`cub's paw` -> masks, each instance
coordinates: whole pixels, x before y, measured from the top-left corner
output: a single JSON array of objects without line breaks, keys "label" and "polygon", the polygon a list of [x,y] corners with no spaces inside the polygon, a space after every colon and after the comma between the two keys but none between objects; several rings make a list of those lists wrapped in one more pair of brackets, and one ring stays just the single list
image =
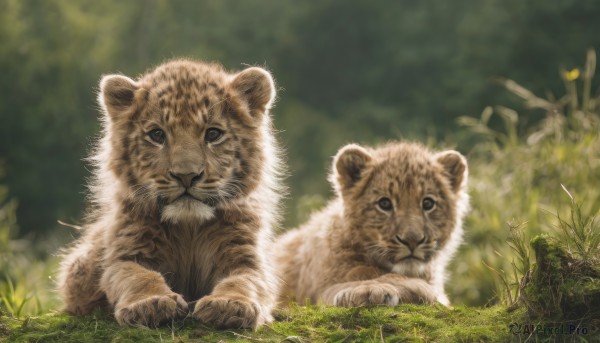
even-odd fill
[{"label": "cub's paw", "polygon": [[397,288],[391,285],[384,283],[377,284],[369,284],[353,286],[343,289],[336,294],[333,299],[334,306],[353,307],[374,306],[379,305],[394,306],[398,304],[399,300]]},{"label": "cub's paw", "polygon": [[171,295],[153,296],[134,302],[122,307],[117,307],[115,313],[115,317],[121,325],[137,326],[152,327],[156,327],[161,324],[172,319],[184,317],[188,314],[188,305],[184,299],[178,294],[169,294]]},{"label": "cub's paw", "polygon": [[437,303],[437,299],[438,297],[432,286],[425,281],[420,279],[407,279],[398,287],[399,295],[399,302],[402,303],[433,304]]},{"label": "cub's paw", "polygon": [[202,298],[196,303],[193,316],[202,323],[208,325],[218,328],[250,328],[254,329],[270,320],[266,317],[261,313],[260,306],[256,303],[239,297],[231,298],[220,296],[209,295]]}]

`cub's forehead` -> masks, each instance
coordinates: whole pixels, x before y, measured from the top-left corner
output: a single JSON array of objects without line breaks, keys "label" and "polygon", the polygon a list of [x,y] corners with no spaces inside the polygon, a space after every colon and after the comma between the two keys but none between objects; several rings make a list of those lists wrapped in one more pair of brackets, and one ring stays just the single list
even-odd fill
[{"label": "cub's forehead", "polygon": [[141,81],[156,86],[167,84],[192,85],[197,84],[206,84],[211,83],[217,86],[223,87],[227,82],[230,75],[218,64],[214,64],[190,61],[186,60],[175,60],[162,65],[142,76]]},{"label": "cub's forehead", "polygon": [[142,77],[140,81],[143,87],[149,91],[150,97],[162,111],[168,120],[192,116],[207,116],[211,109],[218,110],[223,100],[226,96],[226,86],[230,77],[219,65],[180,60],[171,62],[160,66]]},{"label": "cub's forehead", "polygon": [[399,145],[377,150],[372,152],[374,159],[373,173],[372,177],[375,184],[384,184],[390,187],[406,189],[421,188],[431,183],[439,169],[431,153],[423,147],[416,145]]},{"label": "cub's forehead", "polygon": [[374,158],[376,166],[380,169],[385,170],[396,171],[396,173],[411,171],[415,173],[421,173],[433,171],[435,168],[435,162],[432,153],[424,147],[416,144],[393,144],[373,151],[372,154]]}]

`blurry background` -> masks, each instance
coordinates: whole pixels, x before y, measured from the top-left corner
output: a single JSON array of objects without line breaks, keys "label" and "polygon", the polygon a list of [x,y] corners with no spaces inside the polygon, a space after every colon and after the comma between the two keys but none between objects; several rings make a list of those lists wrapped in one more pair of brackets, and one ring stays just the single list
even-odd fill
[{"label": "blurry background", "polygon": [[[134,77],[169,58],[183,56],[219,62],[236,71],[248,65],[264,66],[274,74],[279,92],[273,116],[286,152],[291,176],[286,180],[290,189],[283,228],[297,226],[332,195],[326,177],[332,157],[340,146],[349,142],[376,144],[391,139],[417,139],[437,148],[457,148],[469,157],[471,172],[472,212],[466,225],[466,242],[454,263],[448,288],[453,302],[474,305],[492,304],[500,299],[495,290],[498,282],[481,261],[500,269],[509,265],[511,252],[504,243],[510,232],[508,222],[524,225],[526,234],[552,229],[554,217],[569,199],[559,187],[562,182],[592,213],[598,209],[600,177],[595,88],[589,85],[595,69],[584,69],[587,49],[600,47],[600,2],[592,0],[520,0],[388,1],[384,2],[323,0],[316,2],[269,0],[172,1],[162,0],[130,1],[0,0],[0,288],[3,307],[29,314],[57,306],[50,287],[56,266],[56,249],[76,235],[71,229],[58,225],[57,220],[80,225],[85,198],[85,178],[90,175],[83,160],[98,132],[97,84],[102,74],[119,72]],[[512,94],[503,88],[501,78],[513,79],[533,93],[512,85]],[[534,93],[549,101],[532,104]]]}]

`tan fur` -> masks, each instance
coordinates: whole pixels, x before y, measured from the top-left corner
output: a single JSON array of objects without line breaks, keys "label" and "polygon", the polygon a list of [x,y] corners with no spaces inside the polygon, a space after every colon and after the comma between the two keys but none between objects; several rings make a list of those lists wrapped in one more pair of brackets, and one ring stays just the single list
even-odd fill
[{"label": "tan fur", "polygon": [[[176,60],[164,64],[135,80],[119,75],[107,75],[101,80],[99,101],[105,115],[103,120],[104,134],[91,160],[96,167],[96,180],[92,183],[89,222],[82,235],[66,252],[60,269],[58,286],[65,303],[65,310],[74,314],[86,314],[99,307],[113,310],[118,323],[137,326],[155,326],[188,313],[188,306],[194,302],[191,314],[201,322],[218,327],[253,328],[272,320],[271,311],[276,299],[277,281],[271,268],[268,252],[281,189],[278,175],[279,159],[268,112],[276,95],[270,73],[260,68],[250,68],[232,75],[217,65],[188,60]],[[207,134],[209,127],[223,131],[217,140],[209,141]],[[164,142],[152,137],[156,129],[164,130]]]},{"label": "tan fur", "polygon": [[[274,246],[278,273],[284,281],[280,299],[284,306],[290,300],[303,304],[307,302],[341,306],[395,305],[399,303],[439,302],[448,306],[449,302],[444,292],[445,268],[460,242],[462,234],[462,219],[468,207],[468,199],[466,191],[467,165],[463,156],[454,151],[432,153],[421,145],[410,143],[391,143],[375,149],[365,148],[352,144],[341,149],[336,156],[331,179],[338,196],[322,211],[313,215],[309,222],[280,236]],[[378,203],[382,197],[390,198],[393,208],[385,212]],[[423,200],[426,196],[435,200],[435,207],[429,211],[423,210]],[[412,253],[415,258],[404,259]]]}]

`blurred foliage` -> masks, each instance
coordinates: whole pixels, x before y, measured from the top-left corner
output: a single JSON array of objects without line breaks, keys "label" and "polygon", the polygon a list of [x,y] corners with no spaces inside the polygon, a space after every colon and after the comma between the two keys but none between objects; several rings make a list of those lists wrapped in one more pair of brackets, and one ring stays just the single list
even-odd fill
[{"label": "blurred foliage", "polygon": [[[478,304],[493,297],[494,293],[504,297],[505,293],[503,285],[493,278],[485,264],[502,273],[512,273],[514,262],[526,270],[525,252],[520,247],[535,235],[545,231],[560,234],[564,241],[576,246],[597,245],[593,240],[599,239],[587,233],[592,225],[581,218],[593,217],[600,207],[600,115],[598,106],[600,99],[597,91],[592,91],[592,79],[595,73],[596,57],[594,50],[589,50],[583,72],[561,71],[566,91],[564,96],[541,98],[512,80],[501,81],[508,90],[522,99],[525,107],[531,111],[540,110],[544,112],[544,118],[531,129],[520,130],[519,125],[523,118],[515,110],[505,107],[486,108],[479,119],[468,117],[459,117],[459,122],[484,139],[473,146],[469,157],[471,178],[470,187],[473,209],[467,220],[467,244],[462,247],[454,264],[454,277],[461,279],[460,283],[451,282],[453,298],[462,299],[467,303]],[[570,229],[565,226],[567,222],[560,218],[573,218],[571,201],[574,197],[581,201],[576,213],[580,214]],[[504,124],[504,129],[491,129],[489,123],[496,114]],[[521,278],[522,272],[506,278],[516,284]],[[564,230],[572,230],[574,234],[567,234]],[[568,197],[562,189],[568,189]],[[583,237],[578,240],[571,239],[578,236]]]},{"label": "blurred foliage", "polygon": [[57,306],[57,300],[53,291],[54,285],[51,280],[51,275],[56,269],[56,259],[49,256],[48,252],[42,250],[43,245],[39,243],[34,246],[29,240],[13,238],[16,225],[16,211],[17,205],[14,200],[7,200],[7,188],[0,184],[0,313],[5,311],[16,317],[26,314],[39,314]]},{"label": "blurred foliage", "polygon": [[[265,66],[274,73],[280,95],[273,113],[292,173],[287,181],[291,188],[284,228],[299,224],[332,195],[326,177],[332,157],[340,146],[351,141],[370,144],[401,138],[418,139],[436,146],[455,146],[469,155],[473,210],[466,223],[467,238],[451,269],[455,281],[448,284],[454,303],[484,304],[501,292],[499,282],[485,265],[509,272],[514,253],[506,243],[511,231],[507,225],[520,226],[527,237],[558,224],[554,214],[567,200],[560,187],[561,183],[582,202],[582,210],[590,214],[600,206],[600,181],[597,94],[590,89],[594,68],[573,69],[585,48],[600,48],[600,2],[589,0],[481,0],[380,2],[327,0],[316,2],[208,0],[203,2],[152,0],[129,2],[106,0],[99,2],[56,0],[5,0],[0,2],[0,64],[4,73],[0,81],[0,155],[6,174],[0,181],[11,191],[2,195],[3,213],[0,236],[2,288],[14,284],[13,307],[30,297],[22,311],[31,314],[54,303],[47,278],[56,261],[42,262],[59,243],[47,237],[68,237],[68,230],[56,228],[56,220],[79,223],[84,202],[86,167],[83,160],[98,129],[97,83],[103,73],[121,72],[133,76],[176,55],[218,61],[232,69],[241,69],[247,64]],[[457,118],[466,113],[476,113],[489,104],[480,118]],[[499,91],[499,82],[518,97]],[[554,76],[558,67],[564,68],[561,79]],[[45,287],[45,294],[34,291]]]},{"label": "blurred foliage", "polygon": [[[324,0],[317,3],[267,0],[211,0],[202,2],[154,0],[127,2],[112,0],[97,2],[54,0],[7,0],[0,2],[0,63],[4,72],[0,84],[0,158],[6,162],[6,182],[14,199],[18,200],[19,235],[53,231],[57,219],[78,223],[84,200],[84,178],[89,175],[82,161],[98,128],[96,96],[97,83],[103,73],[120,72],[134,76],[172,56],[188,56],[206,60],[216,60],[233,69],[243,68],[245,63],[267,66],[276,76],[280,97],[274,112],[277,129],[288,153],[291,193],[285,227],[298,225],[296,202],[304,194],[328,196],[329,188],[324,176],[338,147],[351,141],[374,143],[401,137],[422,139],[429,136],[469,145],[453,119],[462,114],[475,113],[489,103],[517,104],[498,91],[491,78],[501,76],[525,81],[534,92],[559,91],[562,83],[551,76],[558,66],[572,68],[582,50],[600,46],[599,2],[587,0],[544,1],[499,0],[438,2],[433,0],[384,2]],[[531,111],[519,121],[520,128],[532,126],[543,114]]]}]

